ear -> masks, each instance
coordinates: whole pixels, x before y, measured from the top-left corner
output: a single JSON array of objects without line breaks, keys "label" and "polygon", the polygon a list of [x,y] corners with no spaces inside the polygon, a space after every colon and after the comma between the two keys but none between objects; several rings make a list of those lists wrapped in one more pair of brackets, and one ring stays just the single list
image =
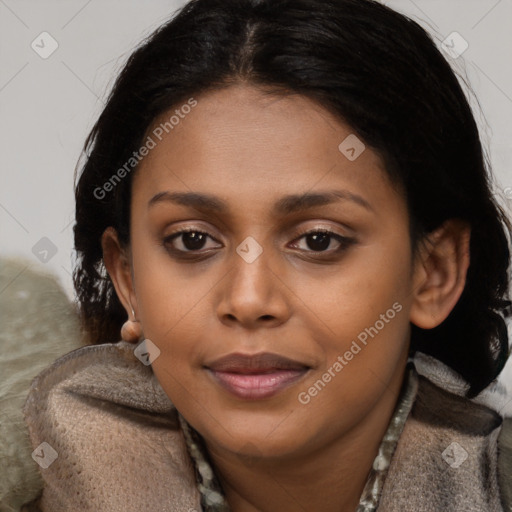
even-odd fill
[{"label": "ear", "polygon": [[467,272],[470,262],[470,239],[471,229],[468,223],[459,219],[450,219],[434,232],[428,235],[427,239],[422,244],[415,262],[413,282],[414,290],[414,296],[410,313],[410,321],[418,327],[425,329],[431,329],[438,326],[447,318],[459,299],[465,287]]},{"label": "ear", "polygon": [[116,230],[112,227],[108,227],[103,233],[101,241],[103,252],[103,258],[105,266],[112,281],[118,297],[127,312],[127,316],[132,320],[138,319],[138,312],[136,298],[131,271],[130,256],[120,244]]}]

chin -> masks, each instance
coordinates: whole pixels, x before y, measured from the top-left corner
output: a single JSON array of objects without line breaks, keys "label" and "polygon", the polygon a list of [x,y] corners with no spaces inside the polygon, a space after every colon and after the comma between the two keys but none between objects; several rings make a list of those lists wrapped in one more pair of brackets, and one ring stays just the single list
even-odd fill
[{"label": "chin", "polygon": [[260,422],[252,418],[250,422],[231,421],[226,415],[221,424],[214,431],[210,428],[212,424],[206,425],[206,429],[201,428],[202,436],[209,440],[209,444],[216,445],[222,449],[244,457],[257,459],[262,458],[269,459],[289,456],[295,453],[307,440],[300,437],[304,432],[303,428],[299,429],[294,421],[294,429],[287,428],[282,424],[268,418],[261,418]]}]

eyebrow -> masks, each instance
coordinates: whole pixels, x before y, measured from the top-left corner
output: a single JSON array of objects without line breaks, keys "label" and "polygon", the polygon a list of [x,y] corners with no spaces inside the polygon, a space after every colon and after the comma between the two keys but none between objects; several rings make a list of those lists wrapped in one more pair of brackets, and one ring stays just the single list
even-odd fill
[{"label": "eyebrow", "polygon": [[[350,201],[370,211],[375,212],[372,206],[362,197],[346,190],[331,190],[320,192],[288,195],[281,198],[273,205],[273,213],[277,215],[281,214],[289,214],[302,211],[319,206],[326,205],[342,201]],[[149,200],[148,205],[148,209],[159,203],[168,202],[189,207],[206,212],[211,212],[219,214],[224,214],[229,212],[229,208],[228,204],[219,198],[212,195],[194,192],[174,192],[165,191],[158,193]]]}]

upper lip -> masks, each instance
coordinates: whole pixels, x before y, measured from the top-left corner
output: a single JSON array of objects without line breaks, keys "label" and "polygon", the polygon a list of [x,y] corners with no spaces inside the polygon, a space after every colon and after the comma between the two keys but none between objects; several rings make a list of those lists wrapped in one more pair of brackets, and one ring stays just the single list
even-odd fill
[{"label": "upper lip", "polygon": [[310,368],[307,365],[274,353],[262,353],[250,355],[248,354],[232,353],[206,364],[205,367],[215,371],[238,373],[255,373],[268,372],[272,370],[302,370]]}]

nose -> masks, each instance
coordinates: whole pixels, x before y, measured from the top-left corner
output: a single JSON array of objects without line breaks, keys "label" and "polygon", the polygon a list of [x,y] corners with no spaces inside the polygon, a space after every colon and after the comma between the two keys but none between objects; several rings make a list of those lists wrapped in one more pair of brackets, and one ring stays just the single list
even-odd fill
[{"label": "nose", "polygon": [[284,282],[282,273],[275,266],[271,267],[264,250],[254,261],[250,262],[245,260],[235,252],[232,257],[232,265],[230,265],[230,271],[223,281],[217,313],[221,322],[232,327],[235,323],[247,329],[255,329],[259,327],[276,327],[287,321],[290,314],[290,306],[289,302],[291,291]]}]

